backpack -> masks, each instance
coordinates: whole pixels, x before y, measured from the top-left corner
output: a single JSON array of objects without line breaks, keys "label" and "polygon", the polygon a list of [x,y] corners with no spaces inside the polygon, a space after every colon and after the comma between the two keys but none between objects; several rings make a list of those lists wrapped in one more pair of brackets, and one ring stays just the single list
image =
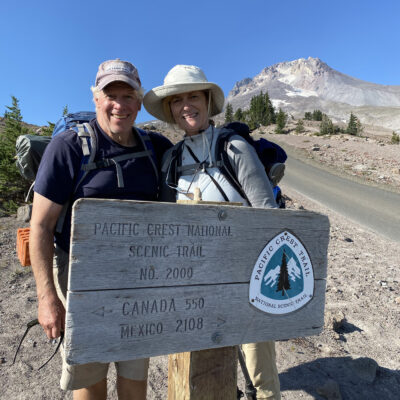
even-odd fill
[{"label": "backpack", "polygon": [[[67,130],[73,130],[80,137],[83,156],[80,171],[78,175],[75,179],[75,193],[84,179],[90,171],[115,165],[118,187],[124,187],[122,172],[119,162],[140,157],[149,157],[158,181],[157,158],[150,138],[146,131],[136,128],[139,137],[145,150],[140,152],[135,152],[118,156],[113,158],[94,160],[97,152],[97,138],[95,132],[88,122],[97,116],[94,112],[78,112],[68,114],[64,116],[56,123],[51,137],[34,135],[22,135],[17,138],[16,145],[16,164],[19,169],[22,176],[28,180],[34,180],[36,176],[40,162],[46,147],[52,138]],[[61,232],[63,221],[70,202],[67,202],[64,206],[57,224],[56,232]],[[27,202],[34,185],[33,181],[26,198]]]},{"label": "backpack", "polygon": [[[237,178],[227,152],[230,144],[231,136],[238,135],[245,139],[248,143],[254,147],[259,158],[267,172],[271,165],[278,163],[284,164],[287,158],[286,152],[278,145],[263,138],[255,140],[251,137],[249,128],[246,124],[239,122],[232,122],[222,126],[222,131],[218,136],[215,148],[215,162],[212,166],[209,162],[205,163],[203,170],[210,178],[221,194],[225,201],[230,201],[218,183],[211,175],[207,173],[207,168],[209,168],[217,166],[227,180],[247,202],[252,205]],[[178,146],[172,151],[168,171],[167,181],[172,185],[177,185],[180,176],[186,171],[200,169],[202,166],[197,158],[192,152],[190,148],[186,147],[196,163],[186,166],[181,166],[181,156],[183,148],[183,142],[180,142]],[[285,208],[284,200],[282,196],[281,189],[277,185],[273,187],[274,196],[279,208]]]}]

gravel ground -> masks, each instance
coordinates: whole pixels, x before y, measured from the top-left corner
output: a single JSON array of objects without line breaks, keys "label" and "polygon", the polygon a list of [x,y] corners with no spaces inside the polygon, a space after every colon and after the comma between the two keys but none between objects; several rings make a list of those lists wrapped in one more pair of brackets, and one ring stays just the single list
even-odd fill
[{"label": "gravel ground", "polygon": [[[299,338],[277,343],[277,362],[281,380],[282,400],[309,399],[399,399],[400,387],[400,275],[399,260],[400,244],[384,239],[286,187],[283,179],[282,186],[289,208],[304,208],[328,215],[331,223],[326,300],[325,329],[320,335],[306,338]],[[37,371],[37,367],[54,351],[56,344],[45,339],[40,327],[33,328],[22,348],[15,365],[11,365],[14,352],[27,322],[35,317],[37,305],[34,280],[30,268],[20,268],[15,251],[16,228],[27,225],[12,217],[0,217],[0,399],[32,399],[55,400],[72,398],[71,394],[62,392],[58,387],[60,364],[59,355],[44,369]],[[399,146],[378,143],[388,139],[340,137],[324,138],[306,135],[268,135],[267,139],[283,141],[297,148],[300,157],[311,157],[317,162],[337,171],[353,174],[373,184],[389,186],[394,190],[399,189]],[[162,356],[151,359],[148,392],[148,399],[167,399],[167,356]],[[110,384],[109,399],[116,399],[116,394]],[[243,379],[239,370],[239,385],[243,390]],[[110,382],[115,381],[115,371],[110,372]],[[356,165],[366,165],[365,174],[361,168]]]}]

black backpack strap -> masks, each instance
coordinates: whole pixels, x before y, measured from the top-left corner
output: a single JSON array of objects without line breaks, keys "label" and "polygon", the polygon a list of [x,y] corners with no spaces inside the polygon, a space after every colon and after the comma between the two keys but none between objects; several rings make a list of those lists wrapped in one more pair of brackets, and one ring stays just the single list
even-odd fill
[{"label": "black backpack strap", "polygon": [[139,137],[142,142],[144,149],[147,149],[150,153],[148,154],[149,158],[154,170],[157,180],[158,183],[159,181],[159,176],[158,167],[157,169],[158,162],[153,144],[151,139],[146,130],[138,129],[139,128],[134,128],[137,132]]},{"label": "black backpack strap", "polygon": [[220,193],[226,202],[230,202],[228,197],[222,188],[212,175],[207,171],[207,166],[210,166],[210,163],[201,163],[192,150],[188,145],[184,146],[186,147],[191,156],[197,164],[198,166],[197,172],[200,169],[208,176],[217,188]]},{"label": "black backpack strap", "polygon": [[162,167],[162,171],[165,175],[166,179],[165,180],[166,185],[172,189],[176,189],[180,174],[179,175],[178,168],[181,166],[182,162],[183,140],[173,147],[170,154],[170,159],[165,161]]},{"label": "black backpack strap", "polygon": [[[124,188],[124,183],[122,169],[119,163],[127,160],[145,157],[148,157],[153,167],[156,177],[158,183],[159,177],[155,159],[155,152],[150,138],[147,133],[147,132],[137,129],[138,136],[143,144],[144,151],[129,153],[110,158],[106,158],[94,161],[95,152],[90,153],[94,157],[90,157],[87,163],[82,163],[81,170],[84,172],[77,185],[78,186],[86,176],[88,172],[94,170],[111,166],[115,166],[116,170],[117,180],[119,188]],[[91,129],[90,124],[88,128],[85,123],[85,128],[90,129]],[[92,143],[94,139],[91,137]]]},{"label": "black backpack strap", "polygon": [[[116,169],[117,179],[119,188],[124,188],[124,182],[123,178],[122,169],[120,165],[120,162],[128,160],[133,159],[144,157],[148,157],[151,159],[152,152],[149,150],[139,152],[134,152],[117,156],[112,158],[107,158],[92,162],[87,164],[83,164],[81,167],[82,171],[84,171],[84,177],[89,171],[104,168],[115,165]],[[158,173],[157,175],[157,182],[158,180]]]},{"label": "black backpack strap", "polygon": [[234,169],[231,163],[231,160],[228,155],[228,150],[231,145],[231,136],[238,135],[242,137],[241,134],[231,130],[226,130],[218,136],[215,148],[216,159],[219,166],[220,171],[224,176],[227,180],[235,189],[248,203],[251,207],[251,203],[248,198],[246,194],[240,184],[238,180]]}]

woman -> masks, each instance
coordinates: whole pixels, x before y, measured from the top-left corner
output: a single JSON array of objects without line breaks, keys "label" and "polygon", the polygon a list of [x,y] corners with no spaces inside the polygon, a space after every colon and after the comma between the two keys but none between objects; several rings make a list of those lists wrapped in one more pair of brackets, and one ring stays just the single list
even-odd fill
[{"label": "woman", "polygon": [[[253,147],[249,145],[245,139],[238,135],[231,138],[228,148],[228,155],[237,178],[247,198],[245,199],[227,180],[216,165],[215,152],[215,145],[221,129],[215,127],[209,118],[221,112],[224,104],[224,95],[222,89],[214,83],[208,82],[202,70],[198,67],[185,65],[178,65],[171,69],[165,78],[163,86],[156,87],[147,93],[144,98],[144,105],[147,111],[158,119],[176,125],[185,132],[184,139],[164,155],[163,164],[162,198],[166,200],[185,199],[192,198],[196,187],[200,188],[202,199],[207,201],[226,201],[226,197],[232,202],[240,202],[248,206],[248,199],[253,207],[276,208],[272,189],[265,172],[264,167],[260,161]],[[172,154],[176,154],[177,150],[181,165],[184,169],[177,182],[171,179],[171,165]],[[198,170],[187,168],[201,163],[202,168]]]},{"label": "woman", "polygon": [[[252,146],[239,135],[232,136],[227,147],[228,156],[239,183],[245,193],[246,198],[236,190],[219,170],[215,154],[215,147],[218,137],[223,131],[215,126],[209,118],[222,112],[224,101],[224,95],[222,89],[214,83],[208,82],[206,76],[199,67],[187,65],[177,65],[170,70],[164,80],[164,85],[152,89],[145,95],[143,103],[147,111],[158,119],[176,125],[185,132],[183,140],[178,143],[164,154],[162,165],[161,201],[174,201],[178,199],[193,199],[195,188],[200,188],[202,200],[240,202],[245,205],[251,203],[252,207],[277,208],[272,189],[264,168]],[[258,399],[280,399],[279,380],[275,363],[275,351],[273,341],[263,343],[243,345],[249,372],[257,391]]]}]

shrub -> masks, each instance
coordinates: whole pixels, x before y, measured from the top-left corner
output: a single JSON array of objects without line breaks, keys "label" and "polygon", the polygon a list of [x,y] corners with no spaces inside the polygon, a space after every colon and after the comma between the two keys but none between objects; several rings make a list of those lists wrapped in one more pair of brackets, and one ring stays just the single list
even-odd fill
[{"label": "shrub", "polygon": [[298,134],[303,133],[305,131],[304,124],[303,120],[301,118],[296,124],[295,132]]},{"label": "shrub", "polygon": [[400,136],[393,131],[392,133],[391,142],[393,144],[400,144]]}]

